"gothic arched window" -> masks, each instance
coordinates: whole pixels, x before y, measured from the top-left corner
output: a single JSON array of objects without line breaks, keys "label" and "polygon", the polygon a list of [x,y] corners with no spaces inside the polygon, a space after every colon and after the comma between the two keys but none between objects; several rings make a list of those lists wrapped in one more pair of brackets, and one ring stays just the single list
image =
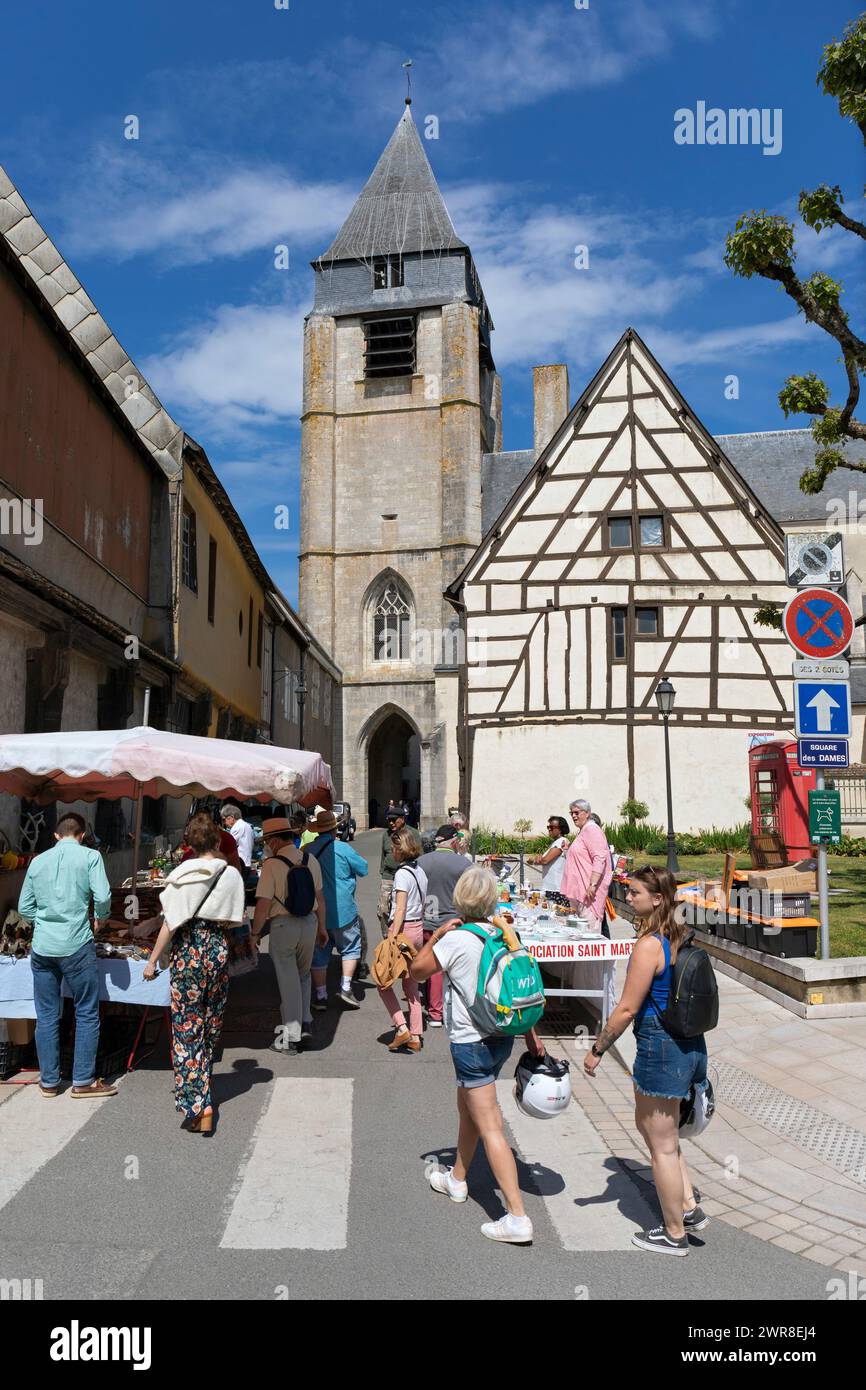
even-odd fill
[{"label": "gothic arched window", "polygon": [[394,579],[389,579],[381,591],[373,609],[373,661],[378,662],[390,662],[409,659],[411,615],[410,606]]}]

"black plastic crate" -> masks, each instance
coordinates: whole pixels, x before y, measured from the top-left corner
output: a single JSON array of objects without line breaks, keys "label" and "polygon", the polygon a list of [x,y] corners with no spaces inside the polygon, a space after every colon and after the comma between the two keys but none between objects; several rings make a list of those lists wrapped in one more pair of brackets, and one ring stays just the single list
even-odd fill
[{"label": "black plastic crate", "polygon": [[818,928],[814,926],[785,926],[778,931],[762,933],[761,942],[758,948],[768,954],[781,958],[814,957],[817,949]]}]

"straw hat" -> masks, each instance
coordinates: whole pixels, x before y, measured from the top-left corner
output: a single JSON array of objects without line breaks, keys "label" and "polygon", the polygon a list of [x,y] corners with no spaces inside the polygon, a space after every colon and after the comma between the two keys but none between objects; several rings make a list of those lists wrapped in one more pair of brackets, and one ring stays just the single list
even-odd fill
[{"label": "straw hat", "polygon": [[338,824],[336,816],[330,811],[320,809],[316,815],[315,820],[311,828],[315,830],[317,834],[325,833],[336,829]]},{"label": "straw hat", "polygon": [[272,836],[279,836],[287,838],[292,838],[295,832],[288,819],[284,817],[276,817],[263,820],[262,825],[262,830],[263,838],[267,839]]}]

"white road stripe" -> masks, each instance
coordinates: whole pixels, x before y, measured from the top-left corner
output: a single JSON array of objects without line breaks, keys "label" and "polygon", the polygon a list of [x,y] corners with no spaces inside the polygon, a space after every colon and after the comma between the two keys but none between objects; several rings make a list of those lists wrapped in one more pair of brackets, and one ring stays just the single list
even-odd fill
[{"label": "white road stripe", "polygon": [[338,1250],[346,1248],[352,1153],[352,1079],[275,1078],[269,1102],[256,1127],[220,1244],[222,1248]]},{"label": "white road stripe", "polygon": [[499,1102],[520,1154],[530,1166],[550,1170],[550,1178],[542,1173],[539,1178],[540,1189],[556,1184],[553,1175],[561,1175],[565,1189],[542,1197],[566,1251],[639,1251],[630,1242],[635,1231],[657,1224],[658,1214],[644,1201],[632,1180],[625,1175],[578,1105],[573,1102],[563,1116],[547,1121],[534,1120],[520,1112],[513,1097],[513,1082],[501,1080],[496,1084]]},{"label": "white road stripe", "polygon": [[0,1121],[0,1210],[48,1163],[55,1157],[87,1122],[109,1099],[73,1101],[68,1091],[53,1099],[43,1098],[36,1084],[21,1086],[14,1096],[3,1105]]}]

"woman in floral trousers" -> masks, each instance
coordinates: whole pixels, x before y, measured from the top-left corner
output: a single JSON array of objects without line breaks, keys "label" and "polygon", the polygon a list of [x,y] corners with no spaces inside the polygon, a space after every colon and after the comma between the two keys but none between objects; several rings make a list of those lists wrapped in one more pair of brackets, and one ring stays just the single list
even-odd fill
[{"label": "woman in floral trousers", "polygon": [[172,1050],[175,1096],[177,1110],[192,1119],[213,1110],[210,1086],[211,1062],[220,1037],[229,981],[227,937],[223,931],[214,929],[214,923],[195,917],[175,932],[170,952]]},{"label": "woman in floral trousers", "polygon": [[220,1036],[228,988],[228,929],[243,922],[244,888],[240,873],[218,855],[219,831],[210,817],[203,813],[190,820],[186,837],[197,856],[178,865],[170,874],[160,898],[163,910],[163,923],[144,973],[146,978],[153,978],[158,958],[170,941],[172,1051],[176,1108],[186,1116],[185,1125],[194,1132],[209,1134],[213,1131],[213,1104],[211,1092],[211,1061]]}]

